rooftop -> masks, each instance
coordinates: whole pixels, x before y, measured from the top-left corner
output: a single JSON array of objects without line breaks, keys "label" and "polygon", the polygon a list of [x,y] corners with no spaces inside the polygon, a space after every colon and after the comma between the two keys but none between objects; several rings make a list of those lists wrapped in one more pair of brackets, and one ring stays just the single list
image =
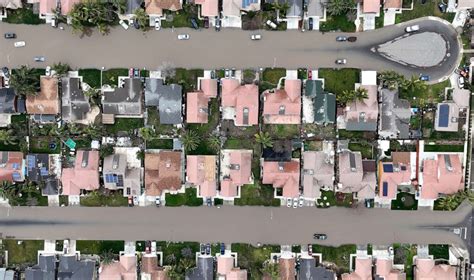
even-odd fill
[{"label": "rooftop", "polygon": [[67,77],[63,77],[61,81],[62,97],[62,119],[66,121],[79,121],[85,119],[91,108],[88,97],[86,97],[81,87],[81,82],[80,78]]},{"label": "rooftop", "polygon": [[40,78],[40,92],[33,96],[27,96],[26,103],[26,107],[28,114],[33,114],[54,115],[59,114],[60,110],[59,105],[58,80],[56,77],[42,76]]},{"label": "rooftop", "polygon": [[245,184],[249,184],[253,182],[251,168],[252,154],[252,150],[227,150],[223,149],[225,150],[221,150],[221,188],[220,195],[224,197],[234,197],[238,195],[237,188]]},{"label": "rooftop", "polygon": [[459,115],[459,107],[454,103],[438,103],[437,108],[435,119],[435,130],[440,131],[457,132],[459,128],[459,121],[458,123]]},{"label": "rooftop", "polygon": [[61,180],[63,188],[62,193],[64,195],[79,195],[81,192],[81,190],[85,190],[89,191],[94,190],[99,188],[99,173],[98,169],[99,165],[99,151],[78,150],[76,156],[75,164],[73,168],[63,168]]},{"label": "rooftop", "polygon": [[187,158],[186,170],[187,174],[186,179],[187,182],[192,184],[199,189],[198,195],[201,197],[213,197],[216,195],[217,179],[217,157],[212,155],[188,155]]},{"label": "rooftop", "polygon": [[102,103],[103,109],[103,114],[124,115],[140,115],[143,113],[142,98],[142,93],[143,89],[141,80],[136,78],[123,78],[123,85],[118,87],[111,91],[104,91]]},{"label": "rooftop", "polygon": [[263,184],[272,184],[274,188],[282,188],[283,192],[283,197],[291,198],[296,197],[300,195],[299,188],[300,168],[300,164],[299,159],[293,159],[288,162],[281,162],[263,161],[263,166],[262,170],[263,174],[262,181]]},{"label": "rooftop", "polygon": [[464,189],[464,173],[461,161],[461,154],[437,154],[436,159],[423,159],[423,169],[422,176],[423,182],[420,197],[424,199],[437,199],[440,194],[453,194]]},{"label": "rooftop", "polygon": [[222,91],[222,95],[223,119],[233,119],[236,126],[245,126],[258,125],[259,105],[259,95],[258,86],[252,84],[240,85],[239,81],[235,79],[221,79]]},{"label": "rooftop", "polygon": [[303,154],[303,193],[305,198],[309,198],[311,199],[320,197],[321,193],[320,189],[325,186],[333,188],[334,184],[334,154],[327,153],[323,151],[304,151]]},{"label": "rooftop", "polygon": [[14,152],[2,151],[0,154],[0,181],[19,182],[24,181],[23,166],[23,160],[24,154],[21,152]]},{"label": "rooftop", "polygon": [[264,123],[271,124],[301,124],[301,80],[295,80],[285,79],[284,89],[280,89],[268,90],[263,93],[264,106],[263,111]]},{"label": "rooftop", "polygon": [[167,190],[171,191],[175,191],[181,188],[182,182],[182,164],[181,159],[182,153],[177,151],[170,151],[162,150],[158,153],[145,153],[145,191],[146,195],[153,196],[161,195],[163,191]]},{"label": "rooftop", "polygon": [[399,99],[398,95],[398,91],[394,91],[387,89],[381,89],[381,100],[382,98],[381,111],[380,125],[379,134],[383,137],[388,138],[405,139],[409,139],[409,130],[411,114],[411,109],[410,104],[407,100]]}]

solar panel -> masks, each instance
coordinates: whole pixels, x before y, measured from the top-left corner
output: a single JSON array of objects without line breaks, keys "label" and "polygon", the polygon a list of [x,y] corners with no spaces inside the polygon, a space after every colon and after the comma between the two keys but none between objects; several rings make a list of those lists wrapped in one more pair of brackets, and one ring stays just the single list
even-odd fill
[{"label": "solar panel", "polygon": [[441,104],[439,108],[439,113],[438,126],[441,127],[448,127],[449,121],[449,105],[445,104]]},{"label": "solar panel", "polygon": [[383,182],[383,196],[387,196],[388,194],[388,184],[387,182]]},{"label": "solar panel", "polygon": [[12,165],[13,169],[19,169],[20,167],[21,166],[17,163],[13,163]]},{"label": "solar panel", "polygon": [[383,164],[383,171],[386,173],[393,173],[393,165],[391,164]]},{"label": "solar panel", "polygon": [[49,175],[49,174],[48,170],[44,167],[43,166],[40,170],[40,172],[41,176],[45,176]]},{"label": "solar panel", "polygon": [[33,169],[35,166],[35,161],[36,163],[35,156],[29,155],[28,155],[27,158],[28,169]]},{"label": "solar panel", "polygon": [[16,173],[12,173],[12,177],[14,181],[20,181],[21,179],[21,178],[20,174],[15,172]]}]

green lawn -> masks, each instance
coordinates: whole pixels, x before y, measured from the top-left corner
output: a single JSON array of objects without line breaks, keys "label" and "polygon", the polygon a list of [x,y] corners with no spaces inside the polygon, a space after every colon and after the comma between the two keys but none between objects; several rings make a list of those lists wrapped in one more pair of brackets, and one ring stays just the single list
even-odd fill
[{"label": "green lawn", "polygon": [[40,19],[38,15],[33,13],[33,11],[29,4],[28,7],[26,7],[14,10],[8,9],[7,12],[7,18],[3,19],[3,22],[14,24],[28,24],[33,25],[44,24],[45,22],[44,20]]},{"label": "green lawn", "polygon": [[112,251],[113,253],[118,254],[119,252],[124,250],[124,241],[107,241],[81,240],[77,240],[76,243],[76,249],[82,253],[80,254],[94,254],[99,255],[104,252]]},{"label": "green lawn", "polygon": [[416,200],[414,195],[409,193],[407,193],[401,192],[397,194],[397,198],[396,200],[392,200],[391,209],[394,210],[417,210],[418,200]]},{"label": "green lawn", "polygon": [[90,86],[94,88],[99,88],[101,87],[100,80],[101,71],[97,69],[80,69],[79,72],[79,76],[82,76],[83,78],[83,82],[87,83]]},{"label": "green lawn", "polygon": [[262,131],[269,132],[272,138],[277,139],[288,139],[299,138],[301,129],[301,125],[291,124],[266,124],[264,125],[263,126]]},{"label": "green lawn", "polygon": [[349,149],[352,151],[360,151],[363,159],[374,159],[374,147],[368,142],[352,142],[350,143],[349,144]]},{"label": "green lawn", "polygon": [[429,145],[425,144],[424,147],[424,151],[427,152],[463,152],[464,150],[464,146],[462,145]]},{"label": "green lawn", "polygon": [[322,32],[334,31],[351,32],[355,32],[356,28],[354,23],[347,20],[347,18],[345,14],[341,14],[343,15],[333,16],[327,16],[327,20],[325,22],[321,22],[319,30]]},{"label": "green lawn", "polygon": [[22,240],[20,245],[18,240],[5,239],[1,242],[3,242],[4,247],[8,252],[8,259],[10,267],[19,266],[29,266],[37,264],[37,256],[38,250],[42,250],[44,247],[44,241],[40,240]]},{"label": "green lawn", "polygon": [[440,83],[435,84],[431,85],[427,85],[426,90],[419,91],[412,93],[406,91],[400,90],[400,98],[406,99],[410,102],[412,106],[417,107],[422,107],[428,104],[435,104],[442,101],[444,98],[445,87],[450,87],[450,82],[451,81],[447,80]]},{"label": "green lawn", "polygon": [[[118,77],[120,76],[124,76],[128,77],[129,75],[129,69],[123,68],[114,68],[116,69],[111,69],[104,71],[103,72],[103,78],[102,76],[103,81],[102,81],[104,85],[107,84],[111,86],[118,86]],[[100,78],[100,72],[99,74],[99,80]]]},{"label": "green lawn", "polygon": [[439,259],[448,260],[449,260],[449,245],[431,244],[429,246],[429,254],[432,255],[435,260]]},{"label": "green lawn", "polygon": [[200,139],[200,143],[196,149],[187,153],[193,155],[214,155],[218,154],[218,150],[213,149],[211,144],[209,144],[209,139],[213,132],[219,124],[219,119],[220,115],[219,108],[219,102],[216,97],[209,101],[209,112],[208,123],[202,124],[187,124],[186,127],[187,131],[192,130],[196,132]]},{"label": "green lawn", "polygon": [[260,184],[257,180],[253,185],[245,185],[241,187],[241,198],[236,198],[234,201],[234,205],[242,206],[249,205],[258,206],[256,205],[265,206],[271,206],[280,207],[280,200],[274,198],[274,188],[270,185],[264,185]]},{"label": "green lawn", "polygon": [[147,108],[148,118],[148,125],[152,125],[154,127],[156,134],[161,135],[166,135],[170,136],[174,135],[176,131],[175,127],[172,125],[162,124],[160,123],[159,112],[157,108],[155,107],[149,107]]},{"label": "green lawn", "polygon": [[[352,207],[352,206],[354,202],[351,193],[345,194],[345,193],[329,191],[321,191],[321,198],[317,200],[317,204],[316,206],[320,208],[325,208],[333,206],[346,207]],[[326,204],[329,203],[329,205]]]},{"label": "green lawn", "polygon": [[455,13],[441,13],[437,7],[438,1],[428,0],[425,4],[421,4],[421,1],[414,0],[414,10],[404,10],[403,13],[396,15],[396,23],[404,22],[422,17],[429,16],[434,16],[442,18],[450,22],[454,19]]},{"label": "green lawn", "polygon": [[339,135],[339,139],[345,139],[354,140],[356,141],[362,139],[375,139],[375,134],[370,132],[358,131],[350,131],[343,129],[338,129],[337,131]]},{"label": "green lawn", "polygon": [[120,192],[110,193],[112,194],[106,195],[102,194],[96,191],[94,191],[87,195],[80,198],[80,205],[83,206],[97,207],[102,206],[116,207],[121,206],[128,206],[128,198],[123,196]]},{"label": "green lawn", "polygon": [[203,204],[203,199],[197,197],[197,189],[193,187],[191,187],[186,189],[184,194],[180,193],[178,194],[174,194],[166,193],[165,198],[166,202],[166,206],[174,207],[179,206],[202,206]]},{"label": "green lawn", "polygon": [[149,149],[172,149],[173,147],[173,139],[161,139],[157,138],[149,141],[146,141],[146,148]]},{"label": "green lawn", "polygon": [[48,206],[48,199],[46,196],[42,196],[41,191],[38,186],[38,189],[34,189],[33,191],[29,192],[24,191],[20,191],[15,197],[10,199],[10,204],[13,206]]},{"label": "green lawn", "polygon": [[356,245],[345,245],[337,247],[324,246],[318,245],[313,245],[313,253],[322,253],[322,260],[325,262],[330,262],[336,264],[338,273],[348,272],[350,263],[350,254],[356,254]]},{"label": "green lawn", "polygon": [[[38,153],[55,154],[59,154],[61,149],[61,142],[59,139],[52,137],[31,137],[30,140],[30,152],[33,153]],[[56,144],[56,148],[52,150],[51,148],[50,150],[50,146],[51,142]]]},{"label": "green lawn", "polygon": [[195,242],[185,242],[173,243],[169,242],[159,241],[157,244],[157,251],[162,251],[164,259],[163,265],[173,265],[173,262],[170,262],[171,258],[170,256],[173,255],[176,259],[175,263],[179,263],[179,260],[184,257],[182,253],[186,248],[191,249],[193,257],[189,258],[192,260],[195,260],[194,256],[196,252],[199,252],[199,243]]},{"label": "green lawn", "polygon": [[336,94],[342,94],[343,91],[347,90],[349,91],[355,89],[355,83],[358,83],[360,78],[360,69],[341,69],[337,70],[333,69],[319,69],[319,78],[325,78],[325,90],[332,93]]},{"label": "green lawn", "polygon": [[232,252],[236,252],[238,256],[238,266],[243,269],[247,269],[249,274],[249,279],[262,279],[262,274],[261,270],[264,262],[270,259],[270,254],[280,252],[280,246],[264,245],[260,247],[254,247],[248,244],[233,243],[231,247]]},{"label": "green lawn", "polygon": [[144,127],[144,120],[141,118],[116,118],[115,120],[115,124],[111,125],[105,125],[106,129],[106,131],[110,134],[116,134],[120,132],[123,132],[130,133],[132,130],[137,129]]},{"label": "green lawn", "polygon": [[194,91],[192,90],[197,90],[197,81],[199,77],[203,77],[203,73],[205,72],[201,69],[192,69],[176,68],[175,70],[176,72],[174,77],[167,79],[167,83],[172,84],[170,83],[175,83],[180,84],[185,92]]},{"label": "green lawn", "polygon": [[28,126],[28,115],[26,114],[23,114],[19,115],[12,115],[11,118],[11,123],[9,127],[10,129],[14,130],[14,135],[18,136],[19,137],[24,137],[28,135],[29,135]]},{"label": "green lawn", "polygon": [[265,68],[263,72],[263,78],[262,76],[263,81],[272,84],[273,86],[277,86],[279,79],[286,76],[286,69],[282,68]]},{"label": "green lawn", "polygon": [[394,264],[404,264],[404,270],[406,274],[406,280],[411,280],[414,278],[413,275],[413,257],[417,254],[416,245],[402,244],[393,244],[394,252]]}]

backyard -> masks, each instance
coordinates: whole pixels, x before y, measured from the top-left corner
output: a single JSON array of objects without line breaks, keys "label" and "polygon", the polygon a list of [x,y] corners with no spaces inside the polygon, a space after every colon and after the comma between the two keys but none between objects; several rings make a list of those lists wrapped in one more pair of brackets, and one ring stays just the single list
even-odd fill
[{"label": "backyard", "polygon": [[319,69],[319,78],[324,78],[325,90],[331,93],[337,94],[341,94],[345,91],[349,91],[355,89],[355,83],[359,83],[360,73],[360,69],[353,69],[349,68],[347,69],[341,69],[337,70],[333,69]]},{"label": "backyard", "polygon": [[333,247],[317,245],[313,245],[313,253],[322,253],[322,261],[332,263],[336,265],[338,274],[341,273],[348,272],[350,267],[350,254],[356,254],[356,245],[345,245],[337,247]]},{"label": "backyard", "polygon": [[464,147],[463,145],[443,144],[437,144],[433,145],[425,144],[424,147],[424,151],[427,152],[462,152],[464,151]]},{"label": "backyard", "polygon": [[262,279],[262,274],[261,270],[265,261],[270,260],[270,254],[280,252],[280,246],[264,245],[260,247],[254,247],[248,244],[235,243],[231,245],[232,252],[237,252],[238,258],[238,265],[242,268],[248,270],[250,279]]},{"label": "backyard", "polygon": [[357,151],[361,152],[362,158],[365,159],[374,159],[374,146],[370,143],[366,141],[362,141],[358,142],[350,142],[348,146],[351,151]]},{"label": "backyard", "polygon": [[197,189],[193,187],[188,187],[190,188],[186,188],[185,193],[172,194],[168,193],[167,192],[165,196],[166,206],[174,207],[181,206],[202,206],[203,204],[203,199],[197,197]]},{"label": "backyard", "polygon": [[149,107],[147,108],[148,120],[147,125],[149,125],[153,126],[157,135],[174,136],[176,133],[176,129],[173,125],[165,124],[161,124],[160,121],[159,112],[157,108],[155,107]]},{"label": "backyard", "polygon": [[115,135],[122,133],[128,134],[128,136],[131,136],[132,132],[136,129],[138,129],[144,126],[144,120],[141,118],[116,118],[115,121],[116,122],[112,125],[105,125],[107,133]]},{"label": "backyard", "polygon": [[4,239],[0,242],[2,242],[6,251],[8,251],[8,256],[9,266],[13,267],[18,266],[24,267],[34,265],[37,263],[37,256],[38,250],[42,250],[44,247],[44,241],[40,240],[18,240]]},{"label": "backyard", "polygon": [[290,139],[299,138],[301,130],[301,125],[293,124],[266,124],[262,126],[262,131],[267,132],[275,139]]},{"label": "backyard", "polygon": [[149,149],[172,149],[173,147],[173,139],[164,139],[157,138],[147,141],[146,142],[146,148]]},{"label": "backyard", "polygon": [[188,154],[195,155],[214,155],[218,153],[218,149],[208,142],[212,141],[210,139],[219,123],[220,112],[219,111],[219,103],[217,98],[212,98],[209,102],[209,111],[208,122],[204,124],[186,124],[186,130],[190,131],[194,131],[198,136],[200,140],[198,147],[194,150],[188,152]]},{"label": "backyard", "polygon": [[54,137],[49,137],[45,136],[47,137],[31,137],[29,141],[30,145],[29,150],[32,153],[38,153],[55,154],[59,154],[61,149],[61,141],[58,139]]}]

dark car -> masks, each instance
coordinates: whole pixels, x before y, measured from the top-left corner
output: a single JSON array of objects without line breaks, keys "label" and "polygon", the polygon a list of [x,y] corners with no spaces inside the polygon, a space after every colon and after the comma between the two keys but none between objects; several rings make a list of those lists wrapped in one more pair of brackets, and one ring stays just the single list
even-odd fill
[{"label": "dark car", "polygon": [[206,197],[206,205],[210,207],[212,206],[212,200],[209,196],[207,199]]},{"label": "dark car", "polygon": [[226,244],[222,243],[220,245],[220,254],[223,255],[225,254],[225,245]]},{"label": "dark car", "polygon": [[133,25],[136,29],[140,29],[140,25],[136,19],[133,21]]},{"label": "dark car", "polygon": [[200,244],[200,254],[203,255],[205,254],[205,248],[206,250],[205,246],[206,248],[205,244]]},{"label": "dark car", "polygon": [[133,202],[133,201],[132,197],[128,197],[128,206],[131,207],[134,205]]},{"label": "dark car", "polygon": [[422,81],[429,81],[430,80],[430,76],[429,75],[425,75],[421,74],[420,75],[419,79]]},{"label": "dark car", "polygon": [[191,18],[191,24],[192,28],[196,29],[197,31],[199,28],[199,26],[197,20],[195,18]]},{"label": "dark car", "polygon": [[352,42],[353,42],[357,41],[357,37],[353,36],[351,36],[347,38],[347,41]]},{"label": "dark car", "polygon": [[204,28],[207,28],[205,29],[209,28],[209,17],[205,17],[204,20]]},{"label": "dark car", "polygon": [[220,17],[217,17],[216,15],[215,20],[215,29],[216,31],[220,31],[221,27],[221,21]]},{"label": "dark car", "polygon": [[340,42],[344,42],[347,41],[347,36],[337,36],[336,39],[336,41]]},{"label": "dark car", "polygon": [[313,236],[314,239],[321,240],[325,240],[327,239],[327,235],[325,234],[323,234],[315,233]]},{"label": "dark car", "polygon": [[138,68],[134,68],[133,71],[133,77],[135,78],[139,78],[140,76],[140,70]]},{"label": "dark car", "polygon": [[439,11],[442,13],[446,13],[447,7],[447,5],[443,3],[439,3],[438,6]]},{"label": "dark car", "polygon": [[311,16],[308,21],[308,30],[313,30],[313,19]]},{"label": "dark car", "polygon": [[308,255],[311,256],[312,256],[312,244],[308,244]]},{"label": "dark car", "polygon": [[7,32],[9,33],[5,33],[4,36],[5,39],[14,39],[16,38],[16,34],[11,32]]},{"label": "dark car", "polygon": [[3,67],[2,70],[3,74],[5,78],[10,78],[10,75],[8,67]]},{"label": "dark car", "polygon": [[205,249],[205,251],[206,255],[210,255],[211,253],[211,245],[208,243],[207,242]]}]

